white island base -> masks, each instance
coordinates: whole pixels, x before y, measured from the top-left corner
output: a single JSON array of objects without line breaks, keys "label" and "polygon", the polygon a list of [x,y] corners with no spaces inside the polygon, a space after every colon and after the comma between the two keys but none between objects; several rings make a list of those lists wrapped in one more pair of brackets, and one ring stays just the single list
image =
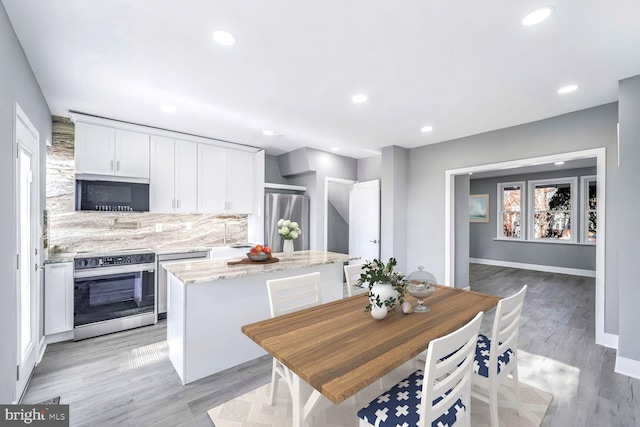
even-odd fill
[{"label": "white island base", "polygon": [[165,267],[168,272],[168,300],[167,335],[170,359],[184,385],[264,355],[265,351],[242,333],[241,326],[269,318],[270,312],[266,280],[288,277],[320,271],[322,288],[322,302],[328,302],[343,298],[343,263],[349,260],[348,255],[313,251],[296,252],[292,261],[282,260],[278,263],[256,266],[226,266],[227,260],[207,260],[172,264]]}]

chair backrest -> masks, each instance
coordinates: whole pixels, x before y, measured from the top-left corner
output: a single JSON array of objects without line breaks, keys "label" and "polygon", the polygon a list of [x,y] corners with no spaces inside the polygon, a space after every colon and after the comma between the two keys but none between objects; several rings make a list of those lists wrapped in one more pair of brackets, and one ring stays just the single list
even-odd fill
[{"label": "chair backrest", "polygon": [[518,346],[518,337],[519,323],[527,286],[525,285],[521,290],[512,296],[500,300],[497,305],[491,340],[491,345],[489,357],[489,377],[497,375],[498,357],[504,353],[509,348],[516,350]]},{"label": "chair backrest", "polygon": [[274,317],[318,305],[322,303],[320,273],[314,273],[302,275],[279,279],[266,280],[271,312],[271,316]]},{"label": "chair backrest", "polygon": [[431,341],[428,347],[422,389],[420,426],[429,426],[447,411],[460,399],[465,406],[464,417],[470,417],[471,401],[471,377],[477,340],[484,312],[480,312],[468,323],[457,330],[443,337]]},{"label": "chair backrest", "polygon": [[355,294],[367,292],[370,291],[366,285],[362,287],[358,286],[358,280],[363,271],[364,264],[353,264],[351,265],[344,265],[344,271],[346,280],[347,288],[347,292],[349,297]]}]

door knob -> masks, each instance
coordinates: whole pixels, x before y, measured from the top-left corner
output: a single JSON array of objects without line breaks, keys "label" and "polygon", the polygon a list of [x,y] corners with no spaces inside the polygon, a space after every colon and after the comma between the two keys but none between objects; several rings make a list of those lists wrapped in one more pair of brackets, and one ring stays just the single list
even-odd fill
[{"label": "door knob", "polygon": [[369,241],[373,243],[378,243],[378,240],[376,239],[372,240]]}]

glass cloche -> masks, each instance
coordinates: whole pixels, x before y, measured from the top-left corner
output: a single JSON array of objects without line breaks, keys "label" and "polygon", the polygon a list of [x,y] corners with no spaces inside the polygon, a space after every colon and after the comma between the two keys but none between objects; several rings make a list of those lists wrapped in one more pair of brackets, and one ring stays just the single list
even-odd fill
[{"label": "glass cloche", "polygon": [[418,271],[413,272],[406,277],[407,282],[406,286],[406,290],[409,294],[418,299],[418,304],[415,306],[413,311],[419,313],[429,311],[429,307],[423,304],[423,299],[432,294],[435,290],[436,278],[431,273],[424,271],[424,266],[418,266]]}]

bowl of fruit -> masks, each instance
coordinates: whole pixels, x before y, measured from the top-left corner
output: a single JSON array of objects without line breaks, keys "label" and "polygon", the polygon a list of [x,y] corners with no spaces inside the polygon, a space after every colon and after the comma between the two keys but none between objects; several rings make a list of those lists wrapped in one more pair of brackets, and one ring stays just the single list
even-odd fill
[{"label": "bowl of fruit", "polygon": [[271,258],[272,256],[270,247],[265,245],[257,245],[253,247],[248,251],[247,256],[251,261],[259,262],[264,261]]}]

